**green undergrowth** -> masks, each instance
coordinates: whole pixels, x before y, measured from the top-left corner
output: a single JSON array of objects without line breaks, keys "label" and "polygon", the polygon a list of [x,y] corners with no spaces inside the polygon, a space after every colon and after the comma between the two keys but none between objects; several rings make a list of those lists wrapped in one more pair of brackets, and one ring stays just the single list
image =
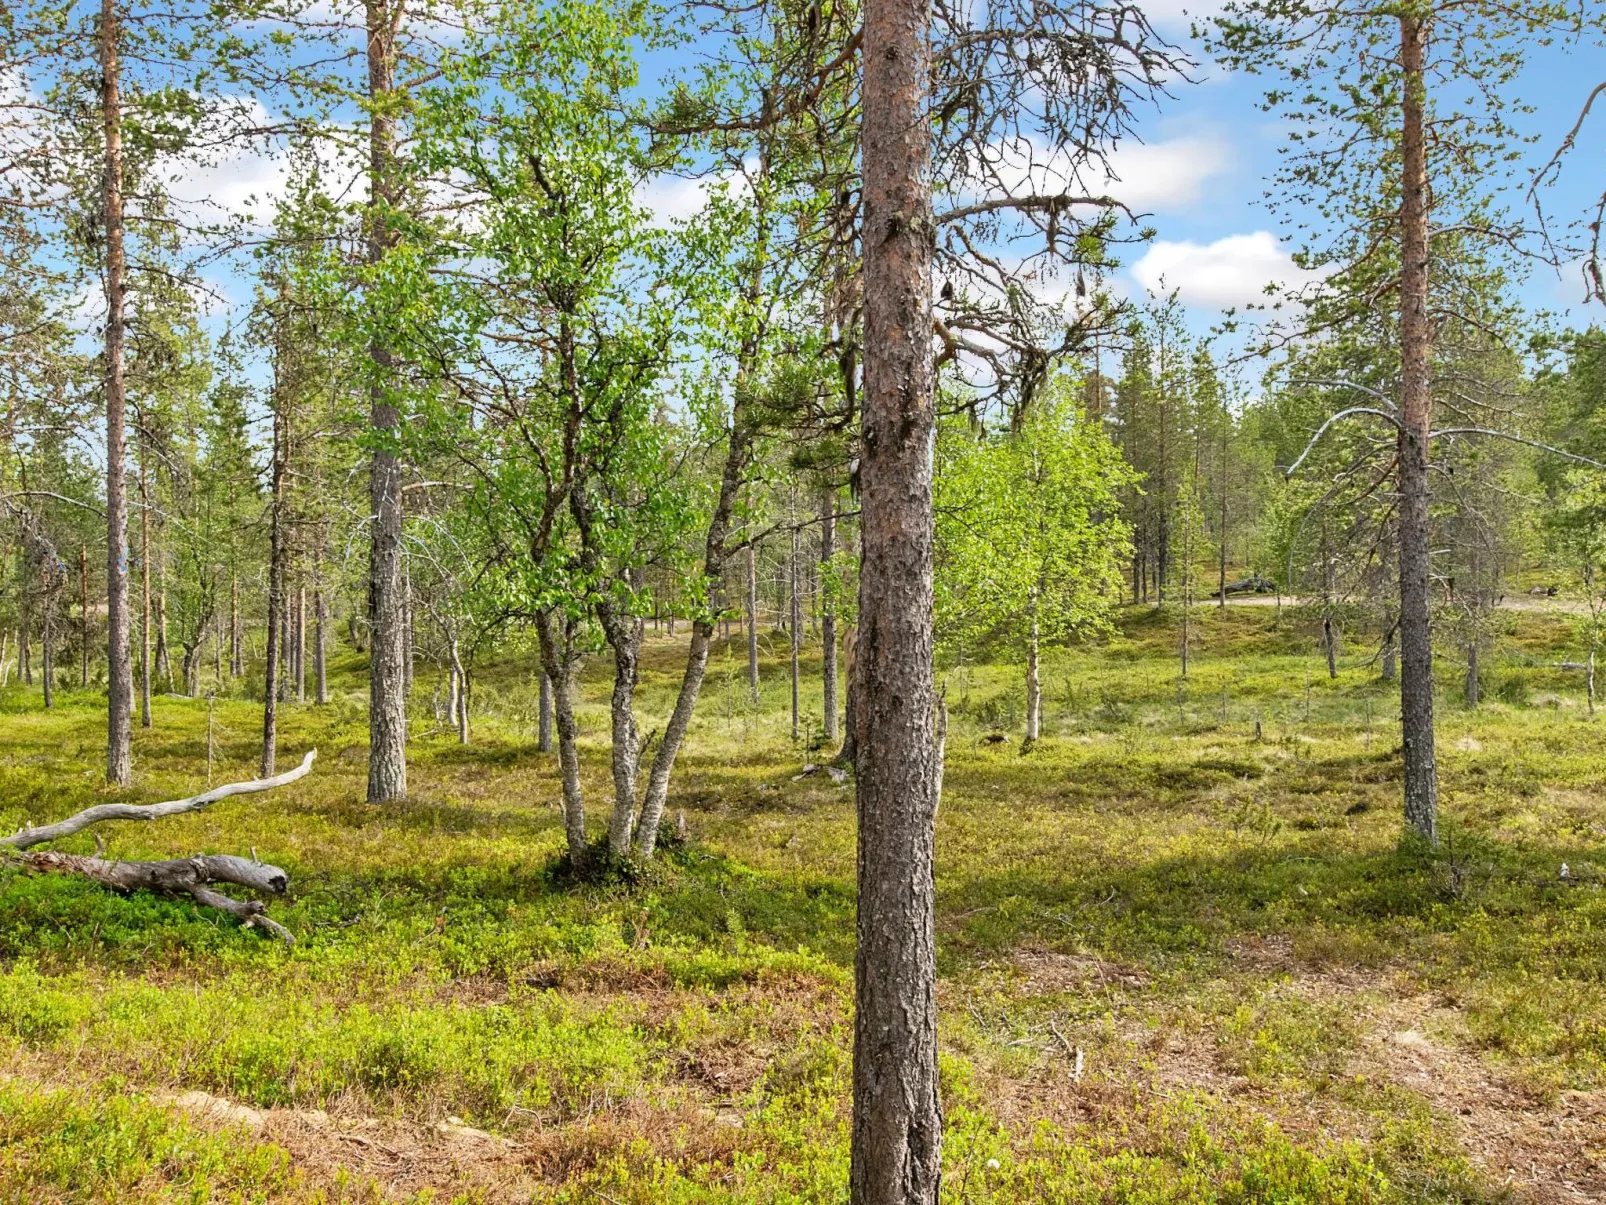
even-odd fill
[{"label": "green undergrowth", "polygon": [[[0,1201],[404,1200],[837,1201],[845,1183],[854,916],[852,790],[817,772],[817,708],[791,740],[784,662],[766,661],[760,703],[748,699],[740,639],[719,648],[669,805],[691,833],[653,865],[579,884],[562,875],[556,766],[535,748],[531,664],[515,655],[477,670],[473,743],[463,748],[432,717],[433,681],[416,684],[408,803],[366,804],[361,655],[335,656],[332,703],[284,708],[282,764],[318,747],[315,771],[294,786],[148,826],[102,826],[111,857],[253,852],[290,872],[292,891],[269,908],[298,938],[288,949],[199,906],[0,868],[0,1067]],[[1606,853],[1606,755],[1574,681],[1555,669],[1572,629],[1548,616],[1520,614],[1479,709],[1459,704],[1449,665],[1439,735],[1447,837],[1437,853],[1400,844],[1397,702],[1356,637],[1330,681],[1309,614],[1235,606],[1195,612],[1189,678],[1178,678],[1178,615],[1135,610],[1104,645],[1054,652],[1045,660],[1045,738],[1024,754],[1019,743],[1020,666],[953,659],[942,666],[952,718],[937,867],[948,1196],[956,1201],[1384,1202],[1501,1200],[1441,1107],[1373,1064],[1379,1031],[1409,1024],[1540,1102],[1606,1085]],[[54,819],[99,801],[185,796],[207,784],[207,703],[158,696],[151,730],[136,732],[136,787],[101,788],[104,696],[65,689],[52,713],[15,683],[0,693],[0,828]],[[446,1116],[508,1138],[508,1154],[393,1192],[335,1154],[230,1138],[161,1102],[196,1089],[259,1109],[320,1110],[426,1131]],[[261,714],[249,680],[222,692],[210,714],[212,781],[251,777]],[[608,796],[606,666],[590,664],[580,710],[586,789],[599,838]],[[649,638],[640,713],[648,732],[671,704],[682,647]],[[1431,1017],[1398,1019],[1409,1002],[1427,999]],[[89,833],[61,848],[92,852]]]}]

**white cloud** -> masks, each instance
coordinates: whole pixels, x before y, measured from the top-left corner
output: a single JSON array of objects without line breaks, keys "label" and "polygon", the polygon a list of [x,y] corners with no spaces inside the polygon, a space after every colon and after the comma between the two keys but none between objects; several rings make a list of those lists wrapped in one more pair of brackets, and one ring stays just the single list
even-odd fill
[{"label": "white cloud", "polygon": [[1223,5],[1221,0],[1139,0],[1138,5],[1156,28],[1171,33],[1187,31],[1193,21],[1202,22],[1221,11]]},{"label": "white cloud", "polygon": [[1197,134],[1148,143],[1132,138],[1119,144],[1104,162],[1073,162],[1070,154],[1025,138],[989,146],[987,162],[976,166],[973,180],[958,192],[965,199],[1032,193],[1058,193],[1112,196],[1137,213],[1184,209],[1200,201],[1206,183],[1232,169],[1235,159],[1231,144],[1215,134]]},{"label": "white cloud", "polygon": [[1296,289],[1320,279],[1320,274],[1298,268],[1291,255],[1270,231],[1259,231],[1249,234],[1227,236],[1205,245],[1190,241],[1156,241],[1130,270],[1137,282],[1154,293],[1176,289],[1184,302],[1192,305],[1225,308],[1266,301],[1268,284],[1283,290]]},{"label": "white cloud", "polygon": [[1235,158],[1230,144],[1215,135],[1198,135],[1148,143],[1129,141],[1118,146],[1111,158],[1109,175],[1104,182],[1105,189],[1134,210],[1155,211],[1179,209],[1196,203],[1202,195],[1205,183],[1232,170]]}]

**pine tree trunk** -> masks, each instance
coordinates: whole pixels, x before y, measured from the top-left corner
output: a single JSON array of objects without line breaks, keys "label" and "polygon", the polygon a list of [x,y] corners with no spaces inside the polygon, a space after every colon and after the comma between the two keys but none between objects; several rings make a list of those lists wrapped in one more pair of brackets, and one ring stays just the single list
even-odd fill
[{"label": "pine tree trunk", "polygon": [[297,703],[304,703],[306,695],[305,655],[306,649],[306,591],[304,585],[298,585],[296,597],[296,610],[294,619],[295,633],[295,690]]},{"label": "pine tree trunk", "polygon": [[1337,678],[1336,652],[1336,632],[1330,616],[1323,619],[1323,641],[1326,660],[1330,680]]},{"label": "pine tree trunk", "polygon": [[119,56],[121,33],[116,0],[102,0],[99,33],[104,165],[102,227],[105,249],[104,278],[107,306],[105,326],[104,383],[106,418],[107,592],[108,606],[107,658],[108,707],[107,783],[126,786],[132,778],[131,750],[133,692],[129,611],[126,478],[126,404],[124,379],[125,289],[122,123]]},{"label": "pine tree trunk", "polygon": [[266,628],[263,735],[259,777],[266,778],[275,775],[277,726],[277,708],[279,699],[282,628],[282,615],[284,607],[285,567],[287,547],[284,510],[288,435],[281,397],[274,397],[269,535],[270,539],[269,582]]},{"label": "pine tree trunk", "polygon": [[1479,658],[1477,639],[1473,639],[1467,643],[1466,673],[1464,687],[1465,701],[1468,708],[1476,708],[1480,701]]},{"label": "pine tree trunk", "polygon": [[[370,465],[370,550],[368,610],[370,635],[370,745],[367,799],[373,803],[406,798],[406,644],[403,577],[401,465],[392,442],[399,434],[400,416],[384,383],[394,367],[391,350],[377,339],[369,349],[376,378],[370,390],[370,421],[377,438]],[[379,265],[395,243],[387,211],[401,200],[395,176],[396,128],[391,101],[397,68],[395,39],[403,0],[365,0],[369,97],[374,106],[370,123],[368,260]]]},{"label": "pine tree trunk", "polygon": [[829,595],[823,588],[825,575],[830,572],[830,563],[834,554],[835,520],[835,492],[828,488],[823,495],[821,511],[820,551],[821,603],[822,607],[821,628],[823,735],[827,746],[834,747],[839,739],[836,625],[835,609]]},{"label": "pine tree trunk", "polygon": [[314,661],[316,701],[320,706],[328,703],[327,664],[327,621],[328,617],[322,578],[322,551],[320,547],[315,562],[314,613],[315,617]]},{"label": "pine tree trunk", "polygon": [[141,565],[142,569],[141,594],[141,727],[148,728],[152,726],[151,705],[152,643],[151,635],[152,615],[150,528],[150,514],[148,488],[144,454],[144,436],[139,438],[139,486],[141,505]]},{"label": "pine tree trunk", "polygon": [[758,652],[756,550],[750,542],[746,549],[746,630],[749,684],[751,701],[756,706],[760,701],[760,686]]},{"label": "pine tree trunk", "polygon": [[1421,18],[1413,13],[1400,16],[1401,64],[1403,71],[1401,241],[1401,422],[1398,442],[1401,700],[1404,765],[1404,813],[1409,827],[1432,846],[1437,844],[1438,785],[1435,754],[1430,603],[1429,494],[1429,437],[1431,426],[1431,360],[1433,336],[1429,306],[1429,222],[1424,121],[1425,87],[1425,36]]},{"label": "pine tree trunk", "polygon": [[929,5],[916,0],[867,0],[864,19],[862,92],[864,365],[861,500],[862,561],[856,679],[858,894],[850,1195],[853,1205],[935,1205],[940,1188],[942,1126],[937,1073],[933,844],[941,773],[933,669],[933,521],[930,449],[934,431],[932,336],[930,141],[927,90],[930,73]]},{"label": "pine tree trunk", "polygon": [[857,695],[856,660],[857,626],[849,623],[845,628],[843,639],[843,674],[846,685],[844,707],[844,733],[841,746],[834,760],[840,766],[853,766],[856,759],[856,733]]}]

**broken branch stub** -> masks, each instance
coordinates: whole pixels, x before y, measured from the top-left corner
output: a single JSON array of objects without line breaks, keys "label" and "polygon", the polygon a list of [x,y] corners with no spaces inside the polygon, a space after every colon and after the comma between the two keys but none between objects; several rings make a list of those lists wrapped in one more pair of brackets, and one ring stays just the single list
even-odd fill
[{"label": "broken branch stub", "polygon": [[212,884],[232,884],[271,894],[283,894],[288,886],[288,874],[281,868],[234,855],[199,854],[189,858],[146,862],[129,862],[53,851],[27,852],[30,848],[74,834],[105,820],[148,820],[196,811],[224,798],[267,790],[299,780],[309,772],[317,752],[312,749],[297,768],[277,776],[225,785],[189,798],[150,805],[107,804],[94,806],[62,821],[38,828],[28,827],[0,841],[13,861],[28,870],[81,875],[118,892],[145,890],[172,897],[187,897],[235,916],[244,927],[262,929],[293,945],[291,932],[265,914],[265,905],[257,900],[238,900],[212,889]]}]

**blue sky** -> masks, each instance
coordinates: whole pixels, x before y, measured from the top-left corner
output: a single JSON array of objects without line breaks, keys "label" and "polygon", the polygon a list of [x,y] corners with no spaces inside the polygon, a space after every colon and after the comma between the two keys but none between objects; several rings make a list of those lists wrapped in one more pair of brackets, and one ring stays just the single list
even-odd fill
[{"label": "blue sky", "polygon": [[[1139,132],[1151,153],[1131,179],[1153,198],[1143,206],[1152,212],[1158,239],[1119,276],[1116,284],[1135,297],[1164,277],[1168,286],[1178,288],[1196,330],[1218,321],[1223,307],[1255,300],[1267,278],[1295,278],[1288,247],[1280,241],[1281,225],[1265,200],[1283,133],[1276,119],[1257,107],[1266,80],[1228,74],[1205,65],[1198,84],[1183,87],[1140,123]],[[1522,128],[1539,136],[1514,174],[1513,207],[1523,208],[1521,193],[1531,175],[1554,151],[1593,87],[1606,78],[1606,60],[1597,37],[1593,44],[1549,47],[1536,51],[1512,92],[1516,100],[1536,108],[1534,115],[1517,118]],[[1606,185],[1606,103],[1601,104],[1568,160],[1558,185],[1545,191],[1546,210],[1564,221],[1582,218]],[[1575,265],[1562,276],[1539,265],[1523,288],[1523,300],[1533,308],[1555,311],[1562,321],[1584,325],[1601,311],[1580,306],[1583,288]],[[1208,7],[1164,0],[1144,6],[1163,33],[1188,47],[1189,11],[1208,14]],[[1133,152],[1123,147],[1117,161]]]}]

